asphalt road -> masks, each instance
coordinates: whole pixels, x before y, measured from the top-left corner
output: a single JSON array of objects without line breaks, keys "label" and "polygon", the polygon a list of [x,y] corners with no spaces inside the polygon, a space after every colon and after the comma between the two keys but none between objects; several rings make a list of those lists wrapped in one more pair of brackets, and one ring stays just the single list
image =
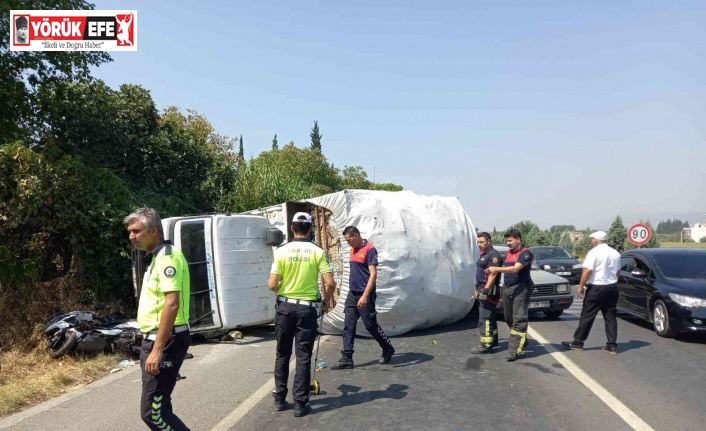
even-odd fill
[{"label": "asphalt road", "polygon": [[[372,339],[356,339],[355,370],[333,371],[328,367],[316,375],[325,393],[312,398],[313,413],[303,418],[294,418],[291,411],[274,412],[270,395],[274,350],[273,330],[269,326],[247,329],[245,338],[234,344],[195,344],[189,349],[195,358],[185,361],[182,372],[188,379],[178,382],[174,395],[174,409],[193,430],[329,429],[400,430],[630,430],[704,430],[706,422],[705,372],[702,367],[706,344],[704,336],[684,336],[676,340],[657,337],[648,325],[622,316],[619,320],[619,355],[610,355],[600,350],[605,342],[602,318],[597,319],[584,352],[566,352],[559,342],[570,339],[576,326],[581,304],[579,297],[570,311],[554,322],[539,315],[531,319],[529,345],[525,357],[511,364],[504,360],[509,329],[500,321],[501,348],[497,354],[477,356],[469,352],[478,342],[477,315],[471,314],[455,324],[393,338],[397,353],[390,364],[378,365],[379,349]],[[21,413],[0,419],[0,429],[21,430],[146,430],[139,418],[140,367],[133,366],[102,380]],[[331,335],[322,343],[319,361],[336,362],[341,346],[341,337]],[[547,340],[543,346],[537,339]]]}]

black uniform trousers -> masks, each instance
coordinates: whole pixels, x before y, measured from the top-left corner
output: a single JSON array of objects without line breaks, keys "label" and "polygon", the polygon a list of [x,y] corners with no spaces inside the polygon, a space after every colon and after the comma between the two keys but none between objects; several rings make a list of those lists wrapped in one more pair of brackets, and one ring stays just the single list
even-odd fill
[{"label": "black uniform trousers", "polygon": [[345,302],[344,315],[343,344],[344,351],[353,351],[357,322],[359,318],[362,320],[366,329],[373,337],[384,351],[389,351],[392,347],[391,342],[377,322],[377,313],[375,308],[376,294],[374,290],[368,298],[367,305],[360,309],[356,306],[364,292],[353,292],[349,291]]},{"label": "black uniform trousers", "polygon": [[189,330],[172,335],[165,346],[159,368],[160,373],[155,376],[149,375],[145,370],[145,361],[153,350],[154,341],[143,338],[142,349],[140,357],[142,376],[141,417],[151,430],[162,430],[188,431],[189,429],[172,411],[171,395],[179,376],[179,371],[190,344],[190,335]]},{"label": "black uniform trousers", "polygon": [[526,335],[528,326],[528,322],[530,295],[530,284],[516,284],[511,286],[504,286],[502,289],[504,318],[510,329],[508,348],[509,353],[515,353],[519,355],[522,351],[526,342]]},{"label": "black uniform trousers", "polygon": [[617,284],[611,284],[607,285],[589,285],[584,298],[579,324],[574,335],[574,343],[582,346],[589,334],[598,311],[602,312],[604,318],[607,341],[607,345],[615,347],[617,342],[617,305],[619,297],[619,292]]},{"label": "black uniform trousers", "polygon": [[479,320],[480,340],[480,344],[485,347],[492,347],[497,338],[498,334],[496,312],[497,308],[497,304],[486,300],[486,301],[479,301]]},{"label": "black uniform trousers", "polygon": [[[479,300],[479,305],[478,309],[479,313],[479,321],[478,326],[480,334],[480,344],[484,347],[491,347],[498,344],[497,314],[497,305],[500,287],[496,285],[497,286],[492,286],[491,294],[489,294],[486,300]],[[476,284],[476,290],[479,291],[483,290],[484,286],[483,284]]]},{"label": "black uniform trousers", "polygon": [[313,348],[318,332],[317,320],[318,316],[317,308],[307,305],[279,302],[276,307],[275,322],[275,333],[277,341],[274,375],[275,383],[275,396],[285,397],[287,393],[287,388],[289,372],[289,364],[294,343],[295,348],[296,366],[293,385],[293,398],[295,402],[303,404],[309,401],[311,373],[311,363]]}]

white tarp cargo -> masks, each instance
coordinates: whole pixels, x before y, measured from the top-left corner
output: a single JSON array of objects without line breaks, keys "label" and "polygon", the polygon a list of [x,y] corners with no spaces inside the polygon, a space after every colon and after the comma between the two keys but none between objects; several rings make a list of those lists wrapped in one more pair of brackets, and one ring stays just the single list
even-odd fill
[{"label": "white tarp cargo", "polygon": [[[317,225],[317,241],[328,250],[340,292],[339,305],[324,318],[324,331],[328,333],[341,333],[344,319],[343,305],[348,292],[349,254],[351,249],[342,237],[342,230],[349,225],[357,226],[363,237],[375,244],[379,254],[376,307],[378,312],[378,321],[388,335],[399,335],[414,329],[422,329],[454,322],[464,317],[471,309],[474,290],[475,264],[477,253],[475,228],[457,198],[420,195],[410,191],[392,192],[360,190],[348,190],[310,199],[303,203],[292,202],[247,212],[266,216],[271,223],[287,234],[294,212],[303,210],[303,204],[318,221],[325,210],[328,228],[324,236]],[[358,334],[368,336],[363,325],[359,322]]]}]

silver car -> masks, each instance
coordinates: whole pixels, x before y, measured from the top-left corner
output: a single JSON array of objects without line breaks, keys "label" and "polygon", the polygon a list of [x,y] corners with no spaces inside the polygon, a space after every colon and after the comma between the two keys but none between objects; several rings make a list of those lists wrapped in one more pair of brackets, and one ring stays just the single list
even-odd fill
[{"label": "silver car", "polygon": [[[574,297],[568,280],[564,278],[540,269],[535,262],[531,268],[531,277],[534,284],[530,291],[530,295],[529,312],[543,312],[548,318],[555,319],[559,318],[563,313],[565,309],[569,308],[573,303]],[[507,246],[496,245],[492,246],[504,257],[509,249]],[[503,314],[502,298],[501,296],[497,309],[497,314]],[[504,280],[504,276],[500,282],[502,287]]]}]

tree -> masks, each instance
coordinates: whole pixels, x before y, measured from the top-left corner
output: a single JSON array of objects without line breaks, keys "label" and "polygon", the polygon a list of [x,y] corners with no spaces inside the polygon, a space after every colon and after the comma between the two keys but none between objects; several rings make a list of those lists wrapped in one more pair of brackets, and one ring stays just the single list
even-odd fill
[{"label": "tree", "polygon": [[576,230],[574,225],[554,225],[550,227],[549,232],[551,233],[569,231],[574,231]]},{"label": "tree", "polygon": [[624,249],[625,242],[627,238],[627,228],[623,224],[621,217],[617,215],[610,227],[608,231],[608,237],[607,242],[609,246],[613,248],[622,253]]},{"label": "tree", "polygon": [[372,183],[368,179],[366,173],[361,166],[345,166],[342,172],[342,185],[344,189],[371,189]]},{"label": "tree", "polygon": [[583,235],[581,239],[574,243],[572,254],[574,255],[585,256],[592,247],[592,239],[589,237],[592,232],[590,228],[583,231]]},{"label": "tree", "polygon": [[533,232],[534,233],[541,231],[536,223],[527,220],[523,220],[509,227],[508,226],[508,230],[512,228],[519,230],[522,236],[523,241],[525,244],[534,242]]},{"label": "tree", "polygon": [[243,138],[241,133],[239,140],[239,144],[238,159],[241,161],[245,160],[244,159],[244,155]]},{"label": "tree", "polygon": [[320,133],[318,123],[315,119],[314,124],[310,134],[311,140],[311,148],[319,153],[322,151],[321,144],[322,135]]},{"label": "tree", "polygon": [[278,148],[277,134],[275,134],[272,141],[272,150],[277,150]]},{"label": "tree", "polygon": [[0,96],[0,145],[18,139],[34,141],[36,131],[42,124],[34,114],[37,107],[37,88],[41,85],[62,82],[91,81],[90,69],[112,60],[107,52],[56,52],[10,51],[10,10],[47,10],[51,9],[70,10],[88,10],[94,8],[92,4],[82,0],[61,0],[57,1],[41,0],[12,0],[3,7],[3,12],[0,16]]},{"label": "tree", "polygon": [[376,183],[372,184],[372,190],[391,191],[401,191],[403,190],[403,186],[393,183]]},{"label": "tree", "polygon": [[571,253],[573,249],[573,244],[571,238],[571,233],[572,231],[567,230],[562,233],[559,240],[558,245]]},{"label": "tree", "polygon": [[683,222],[678,219],[669,219],[665,221],[660,221],[657,226],[655,233],[660,234],[680,233],[684,227],[688,227],[688,222]]}]

